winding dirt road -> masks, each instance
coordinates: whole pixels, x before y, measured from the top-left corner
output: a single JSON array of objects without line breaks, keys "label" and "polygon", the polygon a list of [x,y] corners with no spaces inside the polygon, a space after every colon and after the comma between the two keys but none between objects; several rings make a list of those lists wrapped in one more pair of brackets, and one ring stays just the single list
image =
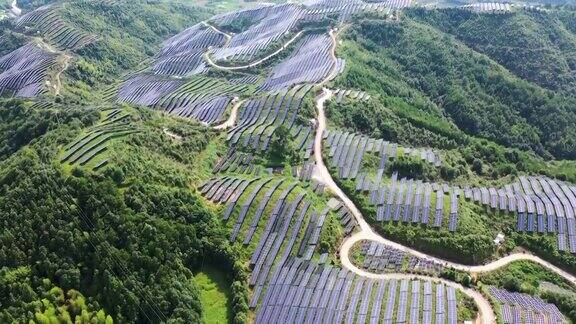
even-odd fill
[{"label": "winding dirt road", "polygon": [[62,87],[62,74],[69,68],[70,60],[73,58],[65,53],[62,58],[63,63],[63,67],[56,73],[55,78],[56,81],[54,85],[55,95],[59,95]]},{"label": "winding dirt road", "polygon": [[[512,262],[524,260],[538,263],[576,285],[576,277],[569,273],[530,253],[518,253],[512,254],[487,264],[471,266],[455,263],[431,256],[387,239],[372,230],[360,211],[351,200],[335,182],[329,172],[324,162],[322,154],[322,145],[323,135],[327,127],[326,117],[324,109],[325,103],[333,97],[333,92],[327,88],[323,88],[322,92],[316,99],[317,114],[316,131],[314,142],[314,157],[316,165],[313,171],[312,178],[321,183],[348,208],[357,221],[360,231],[346,238],[340,248],[339,253],[342,266],[360,276],[376,279],[418,279],[435,281],[456,288],[474,300],[478,307],[480,317],[476,318],[477,323],[490,324],[496,323],[496,316],[489,301],[478,291],[444,279],[421,275],[395,273],[379,274],[369,272],[354,265],[350,259],[350,251],[356,243],[366,240],[374,241],[411,254],[417,257],[437,262],[446,266],[473,274],[493,271],[505,266]],[[231,114],[226,122],[214,128],[218,129],[225,129],[234,125],[237,117],[238,109],[243,102],[239,101],[233,106]],[[220,67],[215,65],[206,54],[207,61],[213,66],[227,70],[242,69],[252,67],[266,61],[269,57],[260,60],[244,67]],[[333,43],[331,51],[333,59],[336,63],[335,49],[336,45],[336,37],[332,29],[330,33]],[[335,72],[335,68],[318,86],[323,86],[331,80]],[[286,43],[280,51],[290,44]],[[271,56],[279,54],[274,52]]]},{"label": "winding dirt road", "polygon": [[[285,43],[279,49],[263,58],[251,63],[246,65],[229,67],[230,66],[223,66],[219,65],[212,60],[208,52],[206,52],[204,56],[207,63],[211,66],[218,69],[223,70],[232,71],[243,70],[255,67],[263,63],[276,56],[282,52],[287,48],[302,35],[305,31],[300,31]],[[213,28],[215,27],[209,25]]]},{"label": "winding dirt road", "polygon": [[449,281],[429,277],[404,274],[377,274],[368,272],[357,267],[351,262],[349,255],[350,251],[355,244],[364,240],[374,241],[411,254],[421,258],[430,260],[473,274],[494,271],[512,262],[524,260],[538,263],[576,285],[576,277],[571,274],[532,254],[526,253],[515,253],[484,265],[470,266],[447,261],[426,254],[386,239],[373,231],[356,206],[338,186],[333,179],[324,163],[322,153],[322,141],[324,132],[326,128],[326,119],[324,109],[325,103],[334,95],[331,90],[324,88],[322,93],[316,100],[318,119],[314,147],[314,156],[316,164],[313,175],[313,179],[325,185],[328,190],[338,197],[354,216],[359,225],[360,231],[345,239],[340,248],[340,257],[343,267],[359,275],[376,279],[401,279],[418,278],[439,281],[456,288],[475,300],[480,314],[479,322],[488,324],[495,323],[496,319],[493,309],[487,299],[481,294],[474,290]]},{"label": "winding dirt road", "polygon": [[246,100],[238,100],[238,98],[235,98],[237,101],[233,106],[229,117],[225,122],[221,124],[214,127],[214,129],[219,130],[224,130],[234,126],[236,122],[238,111],[239,109],[245,101]]},{"label": "winding dirt road", "polygon": [[[360,227],[360,231],[345,240],[340,249],[340,258],[343,267],[360,276],[376,279],[419,279],[430,280],[433,278],[426,276],[412,275],[396,273],[392,274],[377,274],[368,272],[357,267],[352,263],[349,257],[349,251],[356,242],[367,239],[368,240],[375,239],[379,236],[373,232],[369,225],[364,219],[362,215],[355,205],[339,187],[334,181],[331,176],[323,161],[322,152],[322,140],[324,131],[326,128],[326,120],[324,110],[325,102],[333,96],[333,92],[325,88],[321,96],[317,98],[317,108],[318,112],[317,129],[314,145],[314,154],[316,165],[313,175],[313,179],[324,184],[328,190],[334,193],[344,204],[349,209],[356,219]],[[458,289],[474,300],[478,307],[480,315],[480,322],[486,324],[492,324],[496,322],[496,317],[489,302],[483,295],[476,291],[446,280],[433,279]]]},{"label": "winding dirt road", "polygon": [[18,7],[17,0],[13,0],[11,4],[11,12],[17,17],[21,16],[22,10]]}]

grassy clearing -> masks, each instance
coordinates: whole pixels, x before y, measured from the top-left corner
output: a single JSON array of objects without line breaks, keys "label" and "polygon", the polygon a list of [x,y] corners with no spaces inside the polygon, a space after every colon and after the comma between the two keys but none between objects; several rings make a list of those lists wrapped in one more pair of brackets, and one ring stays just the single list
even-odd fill
[{"label": "grassy clearing", "polygon": [[203,316],[204,323],[229,323],[231,319],[231,306],[229,298],[230,294],[229,283],[222,271],[211,266],[205,266],[202,271],[195,274],[194,281],[200,292],[200,298],[202,306]]},{"label": "grassy clearing", "polygon": [[479,280],[488,285],[492,285],[512,291],[516,291],[535,295],[538,290],[540,283],[545,282],[550,282],[564,289],[574,291],[575,287],[561,277],[556,274],[537,264],[527,261],[516,261],[500,269],[480,276]]}]

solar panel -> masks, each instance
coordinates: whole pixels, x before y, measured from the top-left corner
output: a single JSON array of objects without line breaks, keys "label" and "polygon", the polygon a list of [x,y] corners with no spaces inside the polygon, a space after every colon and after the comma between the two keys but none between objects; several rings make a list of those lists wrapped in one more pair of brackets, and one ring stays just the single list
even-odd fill
[{"label": "solar panel", "polygon": [[384,315],[384,320],[393,320],[394,311],[396,298],[397,288],[397,281],[395,280],[390,280],[388,287],[388,297]]},{"label": "solar panel", "polygon": [[436,323],[444,323],[445,321],[445,286],[442,284],[437,284],[436,287]]},{"label": "solar panel", "polygon": [[420,323],[420,319],[419,315],[420,309],[420,281],[412,281],[411,305],[410,316],[410,324],[415,324]]},{"label": "solar panel", "polygon": [[534,214],[529,214],[527,215],[528,219],[528,223],[527,230],[530,232],[534,232],[535,228],[535,219]]},{"label": "solar panel", "polygon": [[364,292],[358,313],[358,317],[356,321],[358,323],[365,323],[366,321],[366,317],[368,313],[368,308],[371,302],[372,290],[374,283],[374,281],[370,279],[367,284],[364,290]]},{"label": "solar panel", "polygon": [[395,210],[393,220],[396,222],[400,220],[401,206],[402,206],[403,198],[403,194],[405,190],[405,179],[402,179],[397,191],[395,201]]},{"label": "solar panel", "polygon": [[365,279],[361,276],[356,283],[353,294],[352,294],[350,302],[348,305],[345,323],[350,324],[352,324],[355,316],[359,297],[363,287]]},{"label": "solar panel", "polygon": [[402,280],[400,287],[399,300],[399,306],[397,312],[397,322],[400,323],[405,323],[406,321],[406,315],[408,299],[408,287],[409,283],[408,280]]},{"label": "solar panel", "polygon": [[522,323],[521,316],[522,318],[521,314],[522,312],[520,306],[516,305],[513,309],[513,323],[516,324],[520,324]]},{"label": "solar panel", "polygon": [[412,223],[416,223],[420,221],[420,207],[422,196],[422,183],[419,182],[417,185],[416,193],[413,210],[412,217]]},{"label": "solar panel", "polygon": [[566,238],[565,234],[560,234],[559,232],[557,239],[558,245],[558,249],[561,251],[566,251],[567,249],[566,242]]},{"label": "solar panel", "polygon": [[382,305],[382,301],[384,297],[385,291],[386,281],[382,280],[378,281],[378,286],[375,299],[374,298],[374,303],[372,307],[370,319],[370,324],[376,324],[379,322],[381,309]]},{"label": "solar panel", "polygon": [[413,196],[414,185],[412,181],[410,181],[408,185],[408,188],[406,198],[404,202],[404,212],[402,221],[405,222],[409,222],[411,214],[411,208]]},{"label": "solar panel", "polygon": [[442,225],[443,217],[444,195],[444,194],[442,190],[438,190],[436,196],[436,203],[435,216],[435,220],[433,226],[435,227],[439,227]]},{"label": "solar panel", "polygon": [[422,216],[421,221],[424,224],[428,224],[429,222],[430,205],[431,195],[431,190],[432,190],[430,186],[426,186],[425,191],[424,197],[423,212]]},{"label": "solar panel", "polygon": [[448,311],[447,316],[448,324],[454,324],[458,323],[457,314],[457,303],[456,292],[454,288],[452,287],[447,287],[447,293]]},{"label": "solar panel", "polygon": [[506,304],[502,304],[504,305],[501,305],[501,311],[503,315],[503,319],[505,323],[512,323],[513,319],[512,312],[510,305]]}]

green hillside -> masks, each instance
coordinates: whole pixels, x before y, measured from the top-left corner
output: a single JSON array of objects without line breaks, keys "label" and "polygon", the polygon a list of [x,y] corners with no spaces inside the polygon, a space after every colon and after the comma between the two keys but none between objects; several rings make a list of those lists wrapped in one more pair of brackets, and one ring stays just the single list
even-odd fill
[{"label": "green hillside", "polygon": [[[465,139],[458,132],[487,139],[505,146],[533,152],[545,158],[572,159],[573,155],[574,134],[570,125],[575,116],[572,108],[575,102],[572,95],[545,89],[529,81],[516,76],[495,61],[429,24],[409,17],[397,23],[389,23],[368,18],[359,18],[359,23],[348,30],[346,38],[354,41],[345,44],[341,51],[351,62],[346,74],[336,82],[339,86],[361,89],[369,89],[379,93],[385,106],[395,110],[396,114],[414,119],[414,124],[432,130],[435,134],[424,138],[414,135],[414,144],[429,145],[448,148]],[[439,14],[435,11],[418,13],[428,19]],[[513,16],[501,15],[499,19],[517,19]],[[438,21],[449,24],[450,20],[439,17]],[[489,33],[475,32],[481,36]]]},{"label": "green hillside", "polygon": [[429,12],[415,10],[408,13],[410,17],[430,25],[454,37],[476,51],[485,55],[497,62],[519,77],[532,82],[544,88],[573,95],[576,90],[576,30],[574,24],[576,17],[576,12],[567,10],[556,10],[549,12],[534,12],[526,11],[502,15],[476,15],[468,11],[448,10]]},{"label": "green hillside", "polygon": [[[0,323],[327,323],[379,321],[420,322],[429,315],[437,323],[476,320],[504,322],[504,303],[490,290],[495,288],[526,294],[549,306],[541,315],[548,321],[574,318],[572,277],[576,271],[576,110],[576,13],[571,6],[527,8],[517,5],[504,9],[460,8],[464,3],[344,0],[299,1],[189,0],[35,0],[18,2],[24,15],[0,19]],[[564,292],[539,288],[539,281],[551,282]],[[522,308],[522,321],[537,312]],[[517,257],[515,262],[501,260],[510,255]]]},{"label": "green hillside", "polygon": [[[201,155],[209,164],[214,139],[213,134],[203,132],[196,126],[170,120],[156,114],[134,111],[132,123],[137,131],[108,148],[117,166],[97,174],[76,167],[62,169],[58,163],[59,146],[79,135],[82,119],[71,116],[39,138],[2,162],[0,175],[2,203],[3,227],[12,229],[4,232],[0,263],[7,269],[15,269],[32,263],[26,274],[28,284],[4,286],[1,316],[3,322],[22,321],[30,316],[23,309],[34,312],[36,295],[41,295],[41,283],[47,278],[65,291],[75,289],[88,295],[89,304],[106,309],[118,321],[140,322],[153,318],[176,319],[194,322],[203,317],[193,273],[204,262],[215,262],[231,276],[242,276],[241,270],[234,268],[234,255],[226,243],[214,212],[202,204],[190,185],[204,170],[185,167]],[[25,131],[45,127],[42,121],[13,119],[11,126]],[[177,143],[162,132],[165,127],[187,135],[184,141]],[[15,139],[6,133],[5,143],[13,143]],[[83,110],[91,117],[99,110]],[[92,117],[84,119],[85,123],[95,122]]]}]

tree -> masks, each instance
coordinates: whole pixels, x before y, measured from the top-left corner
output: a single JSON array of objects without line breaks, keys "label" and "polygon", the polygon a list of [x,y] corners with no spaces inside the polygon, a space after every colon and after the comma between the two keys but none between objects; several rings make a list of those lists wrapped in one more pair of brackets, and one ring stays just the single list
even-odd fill
[{"label": "tree", "polygon": [[275,130],[271,140],[268,152],[268,158],[272,164],[281,164],[285,162],[289,162],[292,164],[297,164],[300,159],[299,153],[296,148],[291,135],[289,129],[283,125],[281,125]]},{"label": "tree", "polygon": [[483,164],[481,160],[476,158],[473,160],[472,169],[473,171],[479,175],[482,175],[483,173]]}]

